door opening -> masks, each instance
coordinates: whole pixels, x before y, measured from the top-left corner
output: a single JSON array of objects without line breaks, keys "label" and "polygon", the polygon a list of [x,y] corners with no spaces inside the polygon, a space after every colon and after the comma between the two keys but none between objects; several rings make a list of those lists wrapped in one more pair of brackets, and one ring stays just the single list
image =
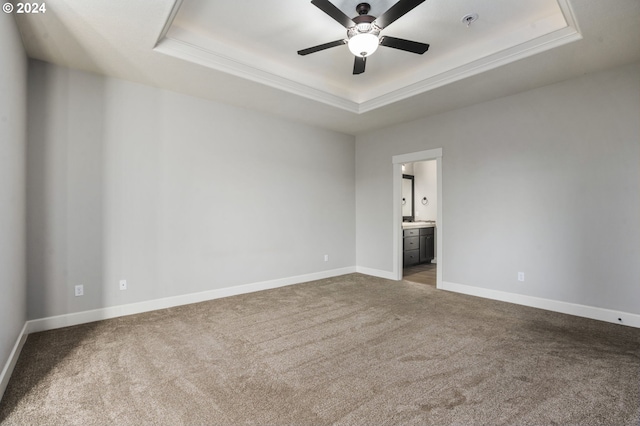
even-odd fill
[{"label": "door opening", "polygon": [[436,287],[437,261],[435,250],[437,219],[437,160],[422,161],[402,164],[403,173],[402,181],[402,279],[434,287]]},{"label": "door opening", "polygon": [[[433,284],[433,275],[435,275],[435,287],[441,289],[443,265],[442,246],[443,237],[442,208],[442,148],[395,156],[393,158],[393,220],[393,235],[394,239],[393,254],[394,275],[398,280],[403,279],[405,269],[410,280],[412,274],[417,274],[413,279],[429,279]],[[407,184],[410,178],[412,185]]]}]

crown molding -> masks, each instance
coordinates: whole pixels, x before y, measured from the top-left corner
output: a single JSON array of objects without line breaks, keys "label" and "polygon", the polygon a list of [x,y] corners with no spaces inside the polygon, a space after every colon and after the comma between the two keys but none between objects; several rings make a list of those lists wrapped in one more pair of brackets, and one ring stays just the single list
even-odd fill
[{"label": "crown molding", "polygon": [[359,104],[359,113],[365,113],[443,86],[490,70],[563,45],[574,41],[581,40],[583,36],[574,28],[566,27],[560,30],[556,31],[494,54],[469,63],[463,66],[436,75],[415,83],[363,102]]},{"label": "crown molding", "polygon": [[275,74],[246,64],[226,55],[203,48],[183,41],[166,37],[157,43],[154,51],[185,60],[252,81],[320,102],[354,113],[359,113],[359,104],[348,99],[309,86]]}]

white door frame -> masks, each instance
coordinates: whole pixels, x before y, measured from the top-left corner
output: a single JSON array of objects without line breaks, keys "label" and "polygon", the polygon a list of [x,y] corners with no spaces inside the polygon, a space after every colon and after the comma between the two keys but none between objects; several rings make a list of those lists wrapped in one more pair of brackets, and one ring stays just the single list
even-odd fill
[{"label": "white door frame", "polygon": [[442,148],[437,148],[428,150],[406,154],[398,155],[392,157],[393,169],[393,252],[393,275],[397,281],[402,279],[402,269],[403,259],[402,240],[403,236],[402,229],[402,164],[431,160],[436,160],[437,172],[437,206],[436,229],[436,257],[437,261],[436,280],[436,286],[438,289],[442,288],[443,257],[442,250],[443,233],[442,202]]}]

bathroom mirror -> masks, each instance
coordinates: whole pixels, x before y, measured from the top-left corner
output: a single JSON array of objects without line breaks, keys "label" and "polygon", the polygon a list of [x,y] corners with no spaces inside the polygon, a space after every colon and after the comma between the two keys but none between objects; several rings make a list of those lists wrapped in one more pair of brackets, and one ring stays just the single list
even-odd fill
[{"label": "bathroom mirror", "polygon": [[402,185],[402,210],[403,222],[413,222],[415,214],[413,199],[414,201],[414,176],[412,175],[403,174]]}]

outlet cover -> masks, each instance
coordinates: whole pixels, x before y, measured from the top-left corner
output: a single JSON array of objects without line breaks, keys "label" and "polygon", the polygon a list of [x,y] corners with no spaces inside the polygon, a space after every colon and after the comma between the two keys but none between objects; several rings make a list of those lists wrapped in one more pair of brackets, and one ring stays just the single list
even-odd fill
[{"label": "outlet cover", "polygon": [[329,256],[330,255],[326,254],[324,256],[324,260],[326,263],[329,259]]},{"label": "outlet cover", "polygon": [[522,282],[526,281],[525,280],[524,272],[518,272],[518,281]]},{"label": "outlet cover", "polygon": [[125,280],[120,280],[119,283],[119,289],[122,290],[126,290],[127,288],[127,281]]},{"label": "outlet cover", "polygon": [[84,292],[83,289],[83,285],[76,285],[75,288],[75,295],[76,297],[81,296],[83,296]]}]

